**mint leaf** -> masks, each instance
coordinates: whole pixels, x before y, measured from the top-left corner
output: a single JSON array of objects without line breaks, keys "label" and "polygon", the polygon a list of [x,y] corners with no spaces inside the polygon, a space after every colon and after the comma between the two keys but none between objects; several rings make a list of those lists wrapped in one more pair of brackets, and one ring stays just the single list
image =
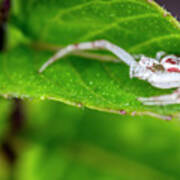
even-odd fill
[{"label": "mint leaf", "polygon": [[0,94],[16,97],[22,97],[54,100],[77,106],[83,106],[99,110],[117,113],[121,113],[123,109],[130,114],[136,112],[137,114],[153,112],[159,114],[178,116],[180,109],[178,105],[174,105],[163,107],[153,107],[145,106],[138,102],[137,98],[169,93],[173,90],[161,90],[154,88],[149,84],[143,81],[129,78],[129,68],[123,64],[104,63],[91,60],[85,57],[71,56],[66,57],[50,66],[41,76],[37,73],[40,66],[52,56],[54,52],[50,51],[54,46],[63,46],[74,43],[99,39],[106,39],[118,45],[133,54],[141,53],[150,56],[154,56],[157,51],[163,50],[168,53],[179,54],[180,40],[180,34],[179,23],[169,14],[155,3],[144,0],[126,0],[97,1],[93,0],[63,1],[50,1],[42,0],[38,1],[32,0],[27,2],[20,0],[17,1],[16,10],[13,11],[11,21],[12,26],[16,26],[23,33],[26,38],[18,38],[18,43],[13,42],[13,48],[11,48],[5,53],[0,55],[0,66],[2,69],[0,73]]}]

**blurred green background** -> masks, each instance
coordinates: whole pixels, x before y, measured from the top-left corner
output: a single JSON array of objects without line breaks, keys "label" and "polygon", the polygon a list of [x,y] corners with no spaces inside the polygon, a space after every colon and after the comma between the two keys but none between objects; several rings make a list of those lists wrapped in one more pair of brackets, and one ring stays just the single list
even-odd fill
[{"label": "blurred green background", "polygon": [[[54,102],[27,101],[23,103],[23,110],[26,114],[25,118],[25,125],[21,130],[16,137],[11,137],[10,144],[13,145],[16,156],[12,166],[12,161],[8,160],[7,155],[1,149],[0,164],[0,179],[5,180],[11,179],[22,180],[65,180],[80,179],[84,180],[88,179],[107,180],[126,179],[130,180],[139,179],[146,179],[150,180],[155,179],[161,180],[172,179],[180,179],[180,126],[179,122],[165,121],[144,116],[138,116],[134,117],[114,115],[90,110],[84,108],[80,109]],[[1,117],[0,121],[3,125],[4,118],[8,118],[6,110],[3,113],[3,106],[13,106],[8,101],[1,104]],[[9,131],[4,127],[4,135],[1,134],[1,137],[5,137]]]}]

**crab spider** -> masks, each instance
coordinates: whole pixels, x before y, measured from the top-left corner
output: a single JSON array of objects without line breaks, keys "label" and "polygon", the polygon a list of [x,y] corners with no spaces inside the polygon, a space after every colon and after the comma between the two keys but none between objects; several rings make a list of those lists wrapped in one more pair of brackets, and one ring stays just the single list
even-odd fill
[{"label": "crab spider", "polygon": [[[112,43],[106,40],[97,40],[92,42],[84,42],[77,44],[70,45],[60,50],[52,57],[46,62],[42,66],[39,71],[41,73],[51,64],[61,58],[70,53],[74,51],[85,50],[102,49],[110,51],[118,57],[119,61],[122,61],[127,64],[130,68],[130,78],[135,77],[147,81],[153,86],[162,89],[179,88],[171,94],[146,98],[141,97],[137,99],[146,105],[159,105],[176,104],[180,103],[180,60],[177,56],[171,55],[167,55],[163,52],[158,52],[155,59],[151,58],[141,55],[133,56],[127,52],[123,49]],[[137,63],[136,59],[140,59]]]}]

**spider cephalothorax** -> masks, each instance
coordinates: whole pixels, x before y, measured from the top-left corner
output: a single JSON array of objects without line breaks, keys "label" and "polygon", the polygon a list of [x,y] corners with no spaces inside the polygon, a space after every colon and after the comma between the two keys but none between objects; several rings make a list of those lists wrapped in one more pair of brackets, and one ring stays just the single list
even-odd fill
[{"label": "spider cephalothorax", "polygon": [[156,59],[150,58],[143,55],[141,57],[139,62],[140,66],[142,66],[152,71],[153,72],[159,72],[157,71],[166,72],[171,72],[169,73],[173,72],[180,73],[180,58],[176,56],[172,55],[168,55],[163,57],[163,55],[166,53],[162,52],[157,52],[162,54],[160,55],[162,56],[157,55]]}]

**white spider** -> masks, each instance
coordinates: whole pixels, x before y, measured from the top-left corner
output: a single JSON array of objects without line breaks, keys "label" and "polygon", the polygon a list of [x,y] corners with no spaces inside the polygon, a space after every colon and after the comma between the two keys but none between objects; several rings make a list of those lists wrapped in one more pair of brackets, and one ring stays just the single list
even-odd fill
[{"label": "white spider", "polygon": [[[136,77],[140,79],[148,81],[152,86],[163,89],[179,88],[171,94],[153,97],[147,98],[141,98],[143,97],[138,98],[143,104],[148,105],[159,105],[176,104],[180,103],[180,60],[177,56],[171,55],[167,55],[163,52],[158,52],[155,59],[147,57],[143,55],[135,56],[134,57],[127,52],[123,49],[105,40],[97,40],[92,42],[85,42],[68,46],[60,50],[41,67],[39,71],[40,73],[44,71],[49,65],[66,55],[74,51],[81,50],[104,49],[111,51],[114,54],[122,61],[127,64],[130,68],[130,77]],[[136,61],[137,58],[140,58],[139,62]]]}]

